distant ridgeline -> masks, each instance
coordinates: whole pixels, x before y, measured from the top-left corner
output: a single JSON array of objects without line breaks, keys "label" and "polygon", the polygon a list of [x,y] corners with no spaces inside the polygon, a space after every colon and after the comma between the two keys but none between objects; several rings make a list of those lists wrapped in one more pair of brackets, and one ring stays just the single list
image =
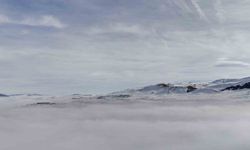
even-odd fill
[{"label": "distant ridgeline", "polygon": [[109,94],[115,96],[119,97],[120,94],[122,99],[122,97],[128,97],[128,95],[141,94],[154,94],[158,95],[163,94],[172,94],[197,93],[215,93],[232,90],[231,91],[237,90],[250,89],[250,77],[246,77],[248,78],[236,79],[224,79],[216,80],[212,82],[204,83],[182,84],[177,84],[179,85],[160,83],[161,84],[152,85],[137,89],[129,89],[124,91],[116,92]]},{"label": "distant ridgeline", "polygon": [[[174,84],[168,84],[162,83],[154,85],[152,85],[137,89],[130,89],[118,92],[116,92],[109,94],[105,96],[99,96],[98,99],[109,98],[109,97],[116,98],[128,98],[133,95],[139,94],[143,95],[148,94],[154,95],[175,94],[185,94],[189,93],[193,94],[204,93],[217,93],[225,91],[234,91],[239,90],[250,89],[250,77],[246,77],[248,78],[236,79],[224,79],[216,80],[212,82],[204,83],[198,83],[186,84],[184,83],[176,85]],[[10,95],[0,94],[0,97],[24,96],[42,96],[39,94],[22,94]]]},{"label": "distant ridgeline", "polygon": [[243,84],[245,85],[241,85],[231,86],[224,89],[221,91],[232,90],[237,90],[246,89],[250,89],[250,82],[247,83]]}]

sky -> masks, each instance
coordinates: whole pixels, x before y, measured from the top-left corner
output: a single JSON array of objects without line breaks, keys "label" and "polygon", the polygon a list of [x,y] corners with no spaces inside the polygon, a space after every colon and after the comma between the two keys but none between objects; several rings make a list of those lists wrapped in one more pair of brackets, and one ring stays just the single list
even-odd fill
[{"label": "sky", "polygon": [[199,81],[206,81],[221,78],[237,78],[250,76],[250,29],[250,1],[245,0],[154,0],[27,0],[0,0],[0,92],[9,94],[24,93],[58,94],[62,95],[78,93],[84,94],[88,93],[97,94],[105,93],[152,84],[164,82]]}]

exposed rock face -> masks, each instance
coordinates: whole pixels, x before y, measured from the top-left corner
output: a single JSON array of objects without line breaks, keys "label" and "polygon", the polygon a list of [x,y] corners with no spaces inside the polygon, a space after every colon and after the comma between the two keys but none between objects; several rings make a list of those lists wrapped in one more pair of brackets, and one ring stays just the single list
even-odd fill
[{"label": "exposed rock face", "polygon": [[97,97],[97,99],[101,99],[110,98],[128,98],[131,96],[127,94],[121,94],[119,95],[115,95],[101,96]]},{"label": "exposed rock face", "polygon": [[32,105],[55,105],[57,103],[47,102],[38,102],[34,104]]},{"label": "exposed rock face", "polygon": [[195,87],[190,85],[191,86],[187,86],[187,93],[193,92],[194,91],[198,88]]},{"label": "exposed rock face", "polygon": [[232,90],[237,90],[246,89],[250,89],[250,82],[247,83],[243,84],[245,85],[241,85],[231,86],[224,89],[221,91]]},{"label": "exposed rock face", "polygon": [[161,84],[157,84],[157,86],[164,88],[165,87],[170,87],[170,84],[160,83]]}]

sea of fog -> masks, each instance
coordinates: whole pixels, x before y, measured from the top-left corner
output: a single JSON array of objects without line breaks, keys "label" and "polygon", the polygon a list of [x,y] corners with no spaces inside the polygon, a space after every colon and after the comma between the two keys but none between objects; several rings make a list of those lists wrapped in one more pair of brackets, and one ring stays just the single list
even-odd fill
[{"label": "sea of fog", "polygon": [[212,150],[250,150],[250,145],[249,141],[250,137],[249,131],[250,123],[250,94],[247,90],[242,92],[226,92],[218,94],[178,95],[154,96],[135,96],[127,98],[112,97],[100,98],[83,96],[79,95],[59,97],[43,96],[17,96],[0,99],[0,150]]}]

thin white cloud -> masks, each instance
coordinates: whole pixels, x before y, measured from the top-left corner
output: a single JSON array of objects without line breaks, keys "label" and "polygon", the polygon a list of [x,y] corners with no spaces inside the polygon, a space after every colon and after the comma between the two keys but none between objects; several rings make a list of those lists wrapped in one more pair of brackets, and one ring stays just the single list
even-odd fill
[{"label": "thin white cloud", "polygon": [[9,18],[7,16],[0,14],[0,24],[3,24],[11,22]]},{"label": "thin white cloud", "polygon": [[5,15],[0,14],[0,25],[3,24],[14,24],[21,25],[36,26],[51,27],[61,29],[66,27],[67,26],[63,23],[57,18],[51,15],[44,15],[36,18],[32,17],[27,17],[21,20],[15,20]]},{"label": "thin white cloud", "polygon": [[226,19],[224,15],[225,13],[223,8],[222,1],[220,0],[216,0],[214,4],[214,7],[216,11],[216,16],[220,23],[221,21],[221,23],[225,22]]},{"label": "thin white cloud", "polygon": [[191,3],[196,10],[200,17],[202,19],[208,22],[209,21],[206,15],[203,11],[200,6],[197,2],[196,0],[190,0]]},{"label": "thin white cloud", "polygon": [[19,22],[19,24],[34,26],[42,26],[49,27],[60,28],[64,28],[66,25],[63,24],[60,20],[53,16],[49,15],[46,15],[42,16],[38,18],[27,18]]},{"label": "thin white cloud", "polygon": [[101,26],[97,26],[89,28],[87,32],[87,34],[92,35],[104,34],[109,33],[124,33],[138,35],[146,35],[150,33],[144,29],[142,29],[144,28],[138,25],[132,25],[121,23],[112,23],[110,24]]},{"label": "thin white cloud", "polygon": [[215,66],[218,67],[250,67],[250,63],[245,62],[241,61],[230,60],[226,58],[221,58],[216,62]]}]

